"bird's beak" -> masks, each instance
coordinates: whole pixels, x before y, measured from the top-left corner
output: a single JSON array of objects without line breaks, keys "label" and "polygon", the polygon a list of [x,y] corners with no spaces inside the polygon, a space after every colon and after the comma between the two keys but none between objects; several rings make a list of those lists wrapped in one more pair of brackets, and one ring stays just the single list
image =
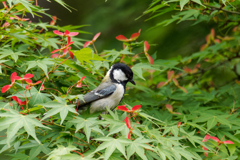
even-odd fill
[{"label": "bird's beak", "polygon": [[134,85],[136,85],[133,79],[131,80],[129,81]]}]

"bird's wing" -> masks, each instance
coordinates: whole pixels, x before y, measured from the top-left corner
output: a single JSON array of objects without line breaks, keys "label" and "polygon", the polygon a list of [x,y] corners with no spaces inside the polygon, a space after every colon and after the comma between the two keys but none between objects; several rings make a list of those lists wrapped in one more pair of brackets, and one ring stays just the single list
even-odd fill
[{"label": "bird's wing", "polygon": [[79,110],[81,107],[81,106],[85,106],[87,104],[97,100],[100,99],[110,96],[116,89],[117,88],[116,85],[112,84],[102,89],[98,89],[99,87],[88,93],[83,97],[84,101],[79,99],[77,103],[78,105],[79,108],[80,106]]}]

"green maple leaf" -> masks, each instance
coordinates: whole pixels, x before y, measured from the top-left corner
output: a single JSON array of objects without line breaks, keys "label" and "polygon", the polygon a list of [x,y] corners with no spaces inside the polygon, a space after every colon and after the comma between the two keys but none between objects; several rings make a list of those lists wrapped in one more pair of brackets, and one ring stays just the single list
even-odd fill
[{"label": "green maple leaf", "polygon": [[13,58],[16,63],[18,58],[20,56],[28,56],[26,55],[21,52],[14,52],[13,50],[9,49],[1,49],[0,54],[1,54],[0,59],[4,58],[8,56],[10,56],[12,57],[12,60]]},{"label": "green maple leaf", "polygon": [[57,43],[59,43],[58,39],[54,38],[49,38],[45,40],[45,46],[48,46],[49,45],[55,48],[58,48]]},{"label": "green maple leaf", "polygon": [[91,154],[87,156],[82,157],[82,156],[75,154],[64,154],[66,155],[62,155],[61,158],[65,160],[65,159],[68,160],[97,160],[95,159],[94,157],[93,159]]},{"label": "green maple leaf", "polygon": [[18,153],[14,154],[9,154],[7,155],[12,157],[12,159],[19,160],[19,159],[24,160],[28,160],[29,158],[29,156],[25,154],[21,153]]},{"label": "green maple leaf", "polygon": [[[32,87],[29,94],[29,92],[26,93],[26,97],[28,98],[31,97],[30,102],[29,100],[29,105],[34,106],[36,104],[45,103],[50,101],[52,100],[48,97],[52,96],[49,94],[43,93],[38,90],[34,87]],[[18,93],[8,96],[8,98],[15,96],[19,97],[17,98],[21,98],[25,99],[25,91],[24,91],[21,89],[18,92]],[[21,87],[22,87],[22,84],[16,83],[14,83],[20,86]],[[23,87],[24,89],[26,85],[23,85]],[[24,110],[25,112],[23,113],[27,113],[26,111],[28,110]]]},{"label": "green maple leaf", "polygon": [[[110,115],[106,115],[102,114],[101,116],[106,120],[106,124],[110,125],[109,128],[110,128],[110,132],[107,136],[120,132],[127,137],[128,135],[129,130],[126,124],[126,122],[123,122],[123,118],[122,120],[120,120],[118,115],[116,111],[114,112],[112,111],[108,108],[106,108],[108,111]],[[137,130],[138,125],[137,124],[134,131]],[[123,114],[124,116],[122,117],[126,117],[128,115],[124,114]]]},{"label": "green maple leaf", "polygon": [[103,138],[98,138],[94,140],[101,141],[105,141],[93,152],[97,152],[101,150],[106,149],[105,152],[104,160],[107,160],[112,154],[115,150],[116,149],[117,149],[123,154],[126,159],[127,159],[126,153],[125,144],[131,143],[131,141],[127,139],[121,137],[117,139],[110,137],[101,137]]},{"label": "green maple leaf", "polygon": [[154,149],[148,145],[146,144],[151,142],[155,141],[154,140],[139,138],[135,139],[137,140],[132,141],[130,145],[127,148],[127,153],[128,159],[135,153],[137,153],[143,160],[147,160],[147,157],[145,155],[145,149],[148,149],[155,152],[155,149]]},{"label": "green maple leaf", "polygon": [[103,56],[107,58],[108,58],[109,61],[114,62],[115,61],[118,56],[119,58],[119,56],[124,54],[125,55],[130,55],[134,54],[128,51],[129,48],[127,46],[125,49],[120,51],[112,50],[106,50],[102,53],[106,53],[107,54]]},{"label": "green maple leaf", "polygon": [[[108,111],[110,115],[106,115],[102,114],[102,118],[104,118],[105,122],[98,123],[100,124],[104,124],[102,123],[109,125],[110,131],[107,136],[113,135],[113,134],[121,132],[121,134],[127,138],[128,136],[129,130],[124,119],[127,115],[124,113],[121,117],[123,118],[121,119],[120,119],[116,111],[114,112],[112,111],[108,108],[106,108]],[[142,126],[138,124],[134,124],[134,122],[132,122],[132,126],[135,126],[133,133],[139,136],[141,136],[141,133],[139,129],[138,128]]]},{"label": "green maple leaf", "polygon": [[32,158],[37,157],[37,155],[41,152],[45,152],[43,153],[48,154],[52,151],[48,148],[49,143],[44,143],[46,144],[41,144],[32,148],[30,151],[29,155],[29,159],[34,159]]},{"label": "green maple leaf", "polygon": [[79,149],[74,146],[70,145],[66,147],[61,145],[58,145],[58,148],[56,148],[52,151],[47,159],[47,160],[54,159],[58,159],[60,160],[61,158],[61,156],[68,154],[70,154],[70,151],[74,150],[78,150]]},{"label": "green maple leaf", "polygon": [[203,5],[200,0],[190,0],[196,3],[198,3],[198,4],[203,6]]},{"label": "green maple leaf", "polygon": [[[183,16],[182,17],[177,23],[177,24],[188,19],[193,17],[196,18],[198,17],[200,12],[198,11],[200,10],[188,9],[190,10],[183,11],[178,14],[179,16]],[[184,1],[186,0],[182,0]]]},{"label": "green maple leaf", "polygon": [[35,126],[42,127],[47,129],[51,129],[50,128],[43,125],[37,120],[34,118],[38,116],[37,114],[24,115],[20,114],[17,111],[10,109],[9,108],[9,112],[4,113],[0,113],[0,115],[2,118],[0,120],[0,124],[4,126],[5,125],[9,125],[7,129],[7,142],[8,146],[10,146],[10,142],[11,140],[15,135],[18,131],[20,129],[23,127],[29,135],[31,135],[40,145],[40,142],[36,136],[35,130]]},{"label": "green maple leaf", "polygon": [[10,103],[8,103],[0,102],[0,109],[11,109],[11,107]]},{"label": "green maple leaf", "polygon": [[188,0],[180,0],[180,6],[182,12],[183,7],[190,1]]},{"label": "green maple leaf", "polygon": [[134,73],[135,74],[140,78],[144,80],[146,79],[143,77],[143,69],[159,70],[160,70],[158,66],[156,66],[144,63],[139,63],[135,65],[131,68]]},{"label": "green maple leaf", "polygon": [[26,71],[25,72],[29,71],[28,70],[37,66],[42,69],[45,74],[47,77],[48,79],[48,65],[53,65],[54,63],[51,59],[47,58],[46,58],[42,60],[30,61],[29,60],[26,64],[28,67]]},{"label": "green maple leaf", "polygon": [[62,124],[68,113],[70,110],[70,112],[78,114],[75,109],[75,105],[67,105],[67,103],[65,99],[58,97],[54,95],[53,95],[58,102],[54,101],[46,102],[48,103],[39,104],[37,104],[48,108],[52,108],[51,110],[47,112],[47,114],[41,119],[43,120],[49,117],[58,113],[60,113],[61,120],[60,124]]},{"label": "green maple leaf", "polygon": [[196,118],[195,123],[202,122],[206,122],[207,120],[207,132],[215,126],[216,126],[217,122],[219,122],[221,124],[229,126],[230,129],[232,127],[229,121],[230,120],[225,119],[227,118],[227,115],[222,115],[214,116],[207,113],[204,114],[206,115],[203,115],[197,119]]},{"label": "green maple leaf", "polygon": [[[7,139],[4,139],[0,141],[0,145],[5,145],[3,146],[2,147],[0,151],[0,154],[7,150],[11,147],[15,145],[15,144],[19,142],[14,141],[17,139],[17,135],[16,135],[12,137],[8,145],[7,143]],[[7,127],[10,125],[7,125],[6,130],[7,128]],[[9,145],[10,143],[10,147]]]},{"label": "green maple leaf", "polygon": [[[183,158],[189,160],[197,159],[201,159],[202,158],[197,155],[196,156],[192,154],[192,153],[185,149],[186,147],[173,146],[173,147],[162,145],[158,145],[156,148],[157,152],[158,150],[159,156],[163,159],[169,158],[167,159],[171,160],[178,159],[184,159],[181,157],[185,157]],[[196,157],[197,156],[199,157]]]},{"label": "green maple leaf", "polygon": [[203,146],[208,149],[210,150],[212,149],[207,146],[206,145],[206,144],[202,142],[202,137],[197,136],[193,135],[195,134],[195,130],[189,133],[186,132],[184,133],[187,139],[192,143],[194,147],[198,147],[194,144],[196,143],[201,144],[199,145]]},{"label": "green maple leaf", "polygon": [[84,48],[78,51],[74,51],[74,54],[79,61],[83,64],[84,61],[93,65],[94,64],[90,61],[92,60],[102,61],[106,61],[106,60],[99,56],[93,53],[91,49],[89,48]]},{"label": "green maple leaf", "polygon": [[[126,122],[124,122],[117,117],[114,118],[109,115],[101,115],[104,120],[106,120],[105,124],[108,124],[110,129],[110,131],[107,136],[120,132],[127,137],[129,130],[126,124]],[[99,122],[100,124],[104,124],[101,122],[101,123]],[[111,115],[111,111],[113,113],[111,110],[110,113]]]},{"label": "green maple leaf", "polygon": [[185,149],[186,147],[175,146],[170,148],[169,147],[169,151],[173,152],[172,153],[171,155],[176,159],[183,159],[183,157],[188,160],[198,159],[197,157],[190,152]]},{"label": "green maple leaf", "polygon": [[105,134],[95,125],[94,127],[93,124],[94,124],[98,121],[96,119],[99,117],[93,117],[85,119],[80,117],[75,116],[76,119],[69,121],[70,123],[74,123],[76,127],[76,132],[81,129],[83,128],[85,132],[87,139],[88,143],[90,138],[91,132],[93,130],[102,134],[103,135]]},{"label": "green maple leaf", "polygon": [[91,76],[93,75],[86,70],[86,69],[81,66],[77,64],[76,63],[76,62],[70,60],[60,59],[60,57],[58,62],[61,63],[61,62],[71,68],[82,73],[83,74],[87,76]]},{"label": "green maple leaf", "polygon": [[34,17],[34,13],[33,13],[32,9],[35,9],[35,6],[31,5],[32,4],[27,1],[21,0],[19,0],[20,4],[24,6],[27,10],[28,11],[30,12],[33,17]]},{"label": "green maple leaf", "polygon": [[[0,63],[1,64],[2,63],[4,63],[10,60],[0,60]],[[0,64],[0,73],[1,75],[2,73],[2,66]],[[1,59],[1,58],[0,57],[0,59]]]}]

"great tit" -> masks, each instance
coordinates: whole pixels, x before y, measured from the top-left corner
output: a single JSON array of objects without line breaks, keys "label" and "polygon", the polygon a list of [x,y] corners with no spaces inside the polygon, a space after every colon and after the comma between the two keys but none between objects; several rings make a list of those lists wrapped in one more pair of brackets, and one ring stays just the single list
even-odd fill
[{"label": "great tit", "polygon": [[135,85],[135,83],[133,79],[133,73],[130,67],[122,63],[117,63],[113,65],[112,65],[110,69],[107,73],[98,87],[84,95],[82,100],[80,99],[76,102],[78,110],[86,110],[89,106],[90,108],[90,113],[98,112],[102,111],[106,111],[106,107],[107,107],[112,110],[120,103],[124,96],[126,85],[129,81],[130,82]]}]

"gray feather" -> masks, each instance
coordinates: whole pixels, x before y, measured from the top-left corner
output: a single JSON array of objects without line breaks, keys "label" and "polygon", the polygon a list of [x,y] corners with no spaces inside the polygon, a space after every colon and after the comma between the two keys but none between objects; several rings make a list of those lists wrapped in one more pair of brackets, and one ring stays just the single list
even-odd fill
[{"label": "gray feather", "polygon": [[94,101],[110,96],[116,89],[117,88],[116,85],[115,85],[111,83],[111,84],[108,85],[110,86],[103,86],[105,87],[104,89],[102,85],[101,87],[101,83],[97,88],[83,96],[84,101],[79,99],[77,103],[78,105],[78,109],[80,109],[86,105]]}]

